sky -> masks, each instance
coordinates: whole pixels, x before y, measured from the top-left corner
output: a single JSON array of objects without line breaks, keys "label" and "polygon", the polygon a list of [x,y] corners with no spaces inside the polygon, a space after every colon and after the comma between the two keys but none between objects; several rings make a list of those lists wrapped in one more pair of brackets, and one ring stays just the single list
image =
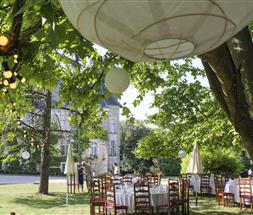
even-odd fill
[{"label": "sky", "polygon": [[[148,118],[146,117],[155,113],[159,110],[156,108],[151,108],[150,106],[154,100],[152,93],[147,93],[142,102],[136,107],[133,106],[132,103],[137,96],[138,96],[138,92],[134,87],[130,85],[128,88],[123,94],[120,100],[119,100],[121,104],[122,104],[126,103],[126,105],[131,111],[135,118],[136,119],[140,120],[144,120]],[[203,69],[203,67],[201,61],[198,59],[197,59],[193,61],[193,66]],[[205,86],[209,86],[208,81],[206,78],[199,78],[199,81]],[[121,115],[120,116],[120,120],[122,120],[126,119],[126,117]],[[189,82],[193,81],[193,78],[192,80],[190,76],[188,80]]]},{"label": "sky", "polygon": [[[138,95],[138,91],[130,84],[126,91],[124,91],[119,102],[123,105],[129,108],[135,119],[139,120],[143,120],[147,119],[147,116],[155,113],[159,110],[156,108],[152,108],[150,107],[153,101],[154,101],[154,97],[151,92],[146,94],[146,96],[144,97],[142,102],[138,106],[134,107],[132,103]],[[105,54],[107,50],[97,45],[93,45],[101,55]],[[201,61],[197,59],[193,61],[193,65],[199,68],[203,68]],[[199,80],[204,86],[208,86],[208,82],[206,78],[200,78]],[[121,114],[120,115],[120,119],[121,121],[126,119],[126,117]],[[190,76],[188,80],[189,81],[193,81]]]},{"label": "sky", "polygon": [[[132,103],[138,95],[138,91],[132,86],[130,85],[128,88],[123,94],[120,100],[118,101],[122,104],[126,103],[125,106],[127,106],[131,111],[135,119],[141,120],[145,120],[149,114],[150,115],[156,113],[158,110],[155,108],[150,108],[150,106],[154,100],[154,98],[152,94],[151,93],[147,93],[142,102],[138,106],[134,107],[132,104]],[[122,120],[126,119],[126,117],[121,115],[120,116],[120,120]]]}]

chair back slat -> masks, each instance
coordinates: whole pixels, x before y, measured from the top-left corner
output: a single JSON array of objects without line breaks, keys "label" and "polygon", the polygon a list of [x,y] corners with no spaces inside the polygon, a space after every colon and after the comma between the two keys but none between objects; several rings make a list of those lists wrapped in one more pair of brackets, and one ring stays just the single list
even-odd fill
[{"label": "chair back slat", "polygon": [[92,178],[91,185],[91,196],[93,200],[97,198],[103,197],[102,196],[102,187],[101,182],[99,178]]},{"label": "chair back slat", "polygon": [[140,182],[142,183],[135,183],[134,186],[134,196],[135,208],[139,208],[137,207],[145,205],[147,206],[151,206],[150,199],[150,188],[149,183],[145,182]]},{"label": "chair back slat", "polygon": [[199,175],[201,176],[201,186],[210,186],[210,175],[208,174],[203,174]]},{"label": "chair back slat", "polygon": [[202,174],[200,174],[201,181],[200,184],[200,192],[202,193],[204,192],[209,194],[211,193],[210,178],[210,174],[204,173]]},{"label": "chair back slat", "polygon": [[131,185],[132,181],[132,176],[124,176],[122,180],[123,182],[123,184],[127,184],[130,183]]},{"label": "chair back slat", "polygon": [[239,178],[239,195],[242,196],[252,196],[252,187],[253,183],[252,178]]},{"label": "chair back slat", "polygon": [[188,179],[181,179],[179,182],[180,185],[179,196],[180,199],[185,201],[189,201],[189,185],[190,183]]},{"label": "chair back slat", "polygon": [[179,197],[179,183],[178,179],[174,179],[170,178],[168,180],[168,195],[169,205],[171,204],[172,200],[178,199]]},{"label": "chair back slat", "polygon": [[112,175],[112,183],[118,185],[122,184],[122,177],[118,175],[114,175],[113,177]]},{"label": "chair back slat", "polygon": [[106,189],[106,205],[116,205],[116,201],[115,190],[116,188],[115,187],[116,185],[112,183],[111,184],[107,184]]}]

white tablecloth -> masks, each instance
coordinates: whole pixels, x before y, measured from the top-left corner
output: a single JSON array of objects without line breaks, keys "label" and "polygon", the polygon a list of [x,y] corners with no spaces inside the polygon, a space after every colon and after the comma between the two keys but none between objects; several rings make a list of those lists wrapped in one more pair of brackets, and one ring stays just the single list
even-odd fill
[{"label": "white tablecloth", "polygon": [[239,203],[240,201],[239,192],[239,188],[238,183],[239,183],[238,179],[232,180],[231,179],[226,183],[225,187],[224,192],[229,192],[234,194],[234,197],[235,201]]},{"label": "white tablecloth", "polygon": [[[192,175],[190,179],[190,185],[192,185],[194,190],[194,192],[200,192],[200,176],[196,175]],[[211,193],[215,195],[216,194],[215,190],[215,186],[214,177],[215,176],[211,175],[209,181],[209,182],[211,189]]]},{"label": "white tablecloth", "polygon": [[[133,186],[127,186],[129,187],[125,187],[122,189],[117,190],[116,195],[116,203],[120,205],[126,205],[128,208],[128,213],[134,213],[134,197]],[[151,204],[154,208],[159,205],[163,205],[168,203],[168,199],[167,192],[165,188],[161,186],[157,186],[159,187],[150,188]]]}]

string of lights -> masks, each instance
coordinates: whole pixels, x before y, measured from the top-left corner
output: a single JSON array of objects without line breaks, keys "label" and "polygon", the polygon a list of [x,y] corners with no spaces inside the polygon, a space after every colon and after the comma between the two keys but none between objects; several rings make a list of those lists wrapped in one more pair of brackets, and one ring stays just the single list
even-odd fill
[{"label": "string of lights", "polygon": [[[16,66],[19,62],[19,57],[18,53],[14,53],[11,61],[13,64],[13,68],[10,68],[7,58],[4,58],[2,62],[2,73],[0,77],[0,89],[5,88],[16,89],[18,82],[24,83],[26,82],[26,78],[21,76],[19,73],[19,71],[20,67]],[[8,47],[10,42],[10,38],[9,38],[4,35],[0,35],[0,49],[2,52],[8,50]]]}]

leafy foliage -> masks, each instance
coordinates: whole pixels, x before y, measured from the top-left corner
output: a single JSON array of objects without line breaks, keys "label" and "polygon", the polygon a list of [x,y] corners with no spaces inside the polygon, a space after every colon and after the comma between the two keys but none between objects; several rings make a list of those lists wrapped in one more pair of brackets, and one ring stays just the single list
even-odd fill
[{"label": "leafy foliage", "polygon": [[242,142],[239,136],[235,131],[232,125],[227,119],[224,113],[217,104],[208,87],[202,85],[198,79],[204,76],[202,70],[192,66],[192,62],[188,60],[183,62],[179,62],[171,66],[171,73],[167,79],[166,85],[162,88],[160,92],[155,95],[155,100],[152,106],[160,109],[157,113],[150,117],[149,122],[157,125],[158,129],[152,131],[149,136],[146,137],[139,141],[136,153],[138,157],[147,159],[155,155],[161,157],[171,156],[176,157],[180,149],[184,149],[189,153],[194,143],[207,147],[211,150],[219,148],[229,148],[235,150],[241,150],[242,148],[241,144]]},{"label": "leafy foliage", "polygon": [[150,159],[147,160],[143,159],[137,159],[135,156],[134,151],[139,140],[147,135],[150,131],[151,130],[146,127],[138,125],[133,125],[127,121],[121,124],[121,161],[122,165],[121,170],[124,173],[132,173],[135,171],[144,174],[149,171],[149,169],[152,165],[152,160]]},{"label": "leafy foliage", "polygon": [[[205,172],[209,172],[215,174],[238,174],[242,172],[244,168],[243,164],[240,157],[237,152],[233,151],[230,149],[216,149],[212,150],[202,149],[204,150],[200,150],[200,154],[202,161],[203,167]],[[181,173],[185,173],[187,172],[187,168],[190,160],[191,153],[190,153],[182,160],[181,169]]]},{"label": "leafy foliage", "polygon": [[157,159],[159,160],[159,167],[161,171],[162,171],[164,175],[169,176],[178,176],[180,172],[181,166],[181,160],[178,158],[167,156],[169,157]]}]

